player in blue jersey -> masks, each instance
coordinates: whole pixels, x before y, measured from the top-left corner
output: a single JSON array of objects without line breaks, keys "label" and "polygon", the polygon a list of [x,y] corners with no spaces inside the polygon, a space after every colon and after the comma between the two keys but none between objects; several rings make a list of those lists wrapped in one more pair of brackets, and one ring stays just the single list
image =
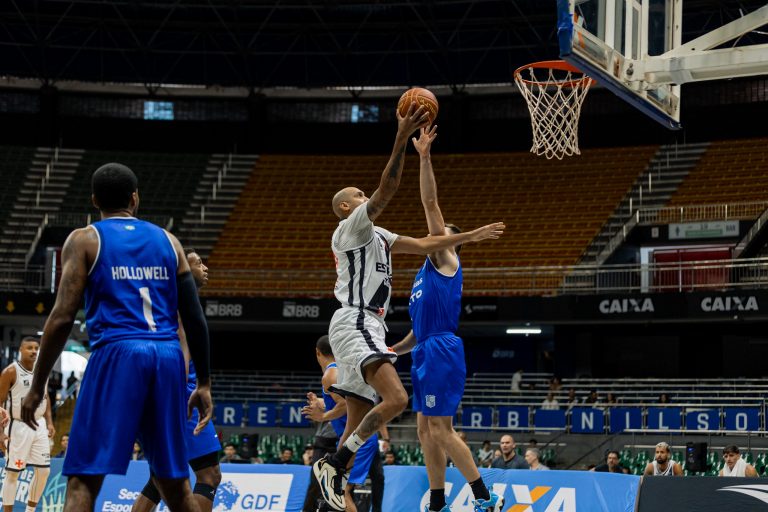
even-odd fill
[{"label": "player in blue jersey", "polygon": [[[322,384],[322,402],[312,393],[308,393],[308,405],[302,409],[303,414],[313,421],[330,421],[333,428],[340,439],[346,427],[346,402],[344,398],[330,390],[331,386],[337,383],[337,364],[331,348],[328,335],[319,338],[316,344],[316,356],[318,363],[323,371]],[[355,486],[363,484],[373,463],[378,461],[378,436],[374,433],[357,452],[352,468],[349,472],[347,484],[344,489],[345,497],[345,512],[358,512],[352,496]]]},{"label": "player in blue jersey", "polygon": [[[62,471],[68,478],[64,512],[91,511],[106,474],[125,474],[134,442],[138,438],[143,446],[154,480],[165,502],[172,511],[200,511],[189,484],[184,434],[188,409],[197,408],[201,414],[195,433],[202,431],[212,416],[208,330],[189,265],[177,239],[162,229],[134,217],[139,204],[138,182],[133,172],[121,164],[109,163],[96,170],[92,178],[92,202],[101,212],[101,221],[72,232],[62,248],[62,273],[55,304],[44,327],[39,359],[34,371],[32,386],[22,405],[22,420],[31,427],[37,428],[34,412],[45,393],[45,382],[68,337],[81,302],[85,297],[86,321],[92,352],[76,404],[69,444]],[[189,350],[197,370],[197,387],[187,403],[184,391],[185,366],[177,332],[179,315],[187,330]]]},{"label": "player in blue jersey", "polygon": [[[429,254],[416,276],[409,302],[409,309],[412,321],[412,331],[393,348],[398,355],[412,352],[412,365],[413,407],[417,414],[417,430],[422,447],[430,485],[430,503],[426,512],[445,512],[449,510],[445,500],[446,453],[469,483],[475,497],[474,510],[498,512],[503,508],[503,498],[489,491],[483,482],[468,447],[454,430],[452,423],[463,394],[466,372],[463,343],[456,334],[461,307],[462,281],[462,270],[459,257],[460,245]],[[420,191],[430,236],[436,236],[461,232],[458,228],[445,223],[437,199],[437,189],[431,161],[431,145],[437,135],[435,127],[422,128],[418,140],[414,137],[412,141],[420,156]]]},{"label": "player in blue jersey", "polygon": [[[213,506],[216,490],[221,480],[221,474],[218,454],[221,448],[220,442],[212,422],[207,425],[198,435],[193,434],[200,416],[194,411],[192,416],[187,420],[185,439],[189,464],[195,474],[195,484],[193,492],[202,512],[210,512]],[[151,477],[132,507],[132,512],[150,512],[159,504],[161,496]],[[198,290],[208,283],[208,269],[197,252],[190,248],[186,248],[186,257]],[[189,356],[185,333],[182,326],[179,331],[182,349],[188,365],[188,371],[186,389],[188,399],[194,391],[197,378],[195,367]]]}]

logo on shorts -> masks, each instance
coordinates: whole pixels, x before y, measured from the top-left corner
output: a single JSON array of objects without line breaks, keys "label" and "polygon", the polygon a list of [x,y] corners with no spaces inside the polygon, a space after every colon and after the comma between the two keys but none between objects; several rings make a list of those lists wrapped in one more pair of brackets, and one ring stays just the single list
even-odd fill
[{"label": "logo on shorts", "polygon": [[20,469],[24,466],[24,462],[20,459],[17,459],[14,463],[15,466]]},{"label": "logo on shorts", "polygon": [[436,404],[436,399],[435,395],[427,395],[425,396],[426,406],[429,408],[434,408]]}]

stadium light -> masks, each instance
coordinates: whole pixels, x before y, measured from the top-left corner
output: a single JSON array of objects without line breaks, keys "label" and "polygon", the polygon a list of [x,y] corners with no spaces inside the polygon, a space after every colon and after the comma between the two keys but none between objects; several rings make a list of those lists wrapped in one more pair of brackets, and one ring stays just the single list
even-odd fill
[{"label": "stadium light", "polygon": [[507,328],[506,334],[522,334],[526,335],[535,334],[541,334],[542,329],[538,327],[524,327],[522,328]]}]

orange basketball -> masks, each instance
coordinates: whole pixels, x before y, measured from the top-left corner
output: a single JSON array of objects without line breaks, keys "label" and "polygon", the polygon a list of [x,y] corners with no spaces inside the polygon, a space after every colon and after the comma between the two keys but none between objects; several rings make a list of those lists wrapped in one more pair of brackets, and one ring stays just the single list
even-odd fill
[{"label": "orange basketball", "polygon": [[429,124],[433,124],[437,116],[439,107],[437,99],[433,93],[427,89],[423,88],[411,88],[404,93],[399,100],[397,108],[401,116],[405,116],[406,115],[411,103],[415,101],[419,106],[424,105],[427,107],[429,118]]}]

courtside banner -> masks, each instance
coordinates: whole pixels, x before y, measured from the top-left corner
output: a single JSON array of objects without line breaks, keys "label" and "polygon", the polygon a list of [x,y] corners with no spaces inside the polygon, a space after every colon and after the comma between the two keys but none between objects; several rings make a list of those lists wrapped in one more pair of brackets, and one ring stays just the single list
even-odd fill
[{"label": "courtside banner", "polygon": [[693,477],[679,478],[656,477],[645,477],[641,486],[638,512],[679,511],[714,512],[735,511],[755,511],[768,509],[768,487],[764,478]]},{"label": "courtside banner", "polygon": [[[51,460],[50,474],[36,510],[56,512],[63,510],[64,499],[67,479],[61,475],[62,458],[55,458]],[[13,512],[25,512],[30,483],[33,477],[33,468],[30,467],[23,470],[19,476]],[[2,489],[2,483],[5,477],[5,460],[0,458],[0,494]]]},{"label": "courtside banner", "polygon": [[[262,511],[267,512],[299,512],[302,508],[309,482],[310,467],[294,465],[250,464],[221,464],[222,479],[216,493],[213,510],[219,512]],[[130,463],[127,475],[110,475],[106,477],[95,507],[95,512],[128,512],[136,498],[143,488],[149,475],[147,462],[142,461]],[[157,511],[167,512],[168,509],[162,502]]]},{"label": "courtside banner", "polygon": [[[504,510],[535,512],[634,512],[640,477],[629,475],[575,471],[543,471],[479,469],[484,482],[498,494],[505,496]],[[389,512],[406,512],[423,511],[429,502],[429,486],[425,468],[414,466],[385,466],[385,490],[382,510]],[[452,512],[473,512],[471,488],[456,468],[448,468],[446,475],[446,501]],[[683,507],[676,510],[690,510]]]}]

